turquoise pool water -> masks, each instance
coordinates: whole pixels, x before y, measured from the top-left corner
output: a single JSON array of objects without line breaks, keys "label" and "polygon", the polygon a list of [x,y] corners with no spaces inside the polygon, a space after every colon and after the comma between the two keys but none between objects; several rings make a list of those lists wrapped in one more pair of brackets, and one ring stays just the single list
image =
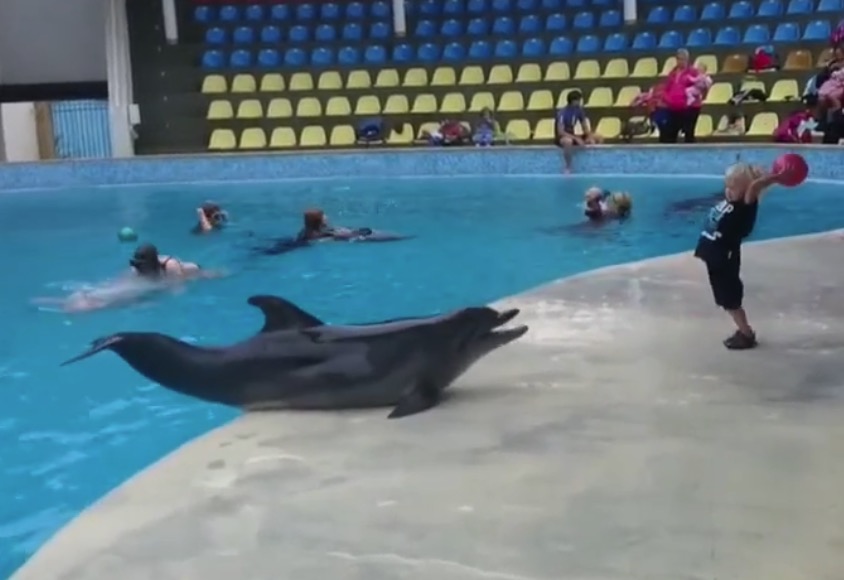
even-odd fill
[{"label": "turquoise pool water", "polygon": [[[120,330],[155,330],[208,343],[227,343],[248,335],[260,325],[260,316],[244,303],[250,294],[279,293],[329,321],[359,321],[428,313],[496,299],[560,277],[608,265],[691,249],[705,209],[666,217],[667,204],[717,191],[717,179],[573,178],[499,178],[305,181],[274,184],[75,190],[0,195],[0,241],[3,249],[4,283],[0,288],[0,439],[0,577],[6,577],[65,522],[113,487],[180,444],[234,417],[233,411],[185,398],[148,383],[115,357],[106,355],[61,369],[58,363],[83,349],[91,339]],[[166,253],[232,271],[229,278],[193,284],[185,294],[166,296],[135,307],[83,315],[39,311],[28,304],[31,297],[66,294],[69,287],[110,277],[124,268],[134,246],[117,243],[115,232],[121,225],[131,225]],[[841,195],[839,185],[809,184],[797,190],[775,190],[764,202],[754,239],[816,232],[844,226],[844,209],[829,198]],[[326,244],[275,257],[250,258],[246,249],[257,241],[247,233],[282,236],[297,231],[302,209],[322,206],[335,224],[372,227],[415,235],[415,240],[381,244]],[[634,217],[624,224],[597,229],[565,229],[582,221],[580,205],[583,190],[592,184],[629,190],[635,199]],[[219,236],[197,237],[189,235],[197,204],[210,197],[226,205],[234,220],[230,230]]]}]

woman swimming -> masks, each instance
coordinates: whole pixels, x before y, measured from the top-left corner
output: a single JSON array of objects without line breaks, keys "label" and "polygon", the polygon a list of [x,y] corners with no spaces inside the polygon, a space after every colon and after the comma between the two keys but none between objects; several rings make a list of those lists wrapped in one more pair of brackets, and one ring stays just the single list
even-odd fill
[{"label": "woman swimming", "polygon": [[191,233],[200,235],[222,230],[228,222],[229,218],[228,213],[222,209],[220,205],[214,202],[206,201],[196,210],[197,216],[197,222],[192,229]]},{"label": "woman swimming", "polygon": [[596,222],[600,222],[613,219],[618,220],[626,219],[630,214],[632,210],[632,198],[627,192],[611,192],[607,190],[596,187],[590,187],[585,194],[585,204],[584,215],[591,221]]}]

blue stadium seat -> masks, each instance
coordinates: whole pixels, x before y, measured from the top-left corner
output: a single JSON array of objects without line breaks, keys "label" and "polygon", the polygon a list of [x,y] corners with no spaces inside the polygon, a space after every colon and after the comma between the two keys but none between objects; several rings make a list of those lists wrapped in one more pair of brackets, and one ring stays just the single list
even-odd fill
[{"label": "blue stadium seat", "polygon": [[364,62],[368,64],[383,64],[387,58],[387,54],[385,48],[380,45],[371,45],[366,47],[363,57]]},{"label": "blue stadium seat", "polygon": [[288,41],[293,42],[299,43],[306,42],[310,39],[310,30],[307,26],[301,25],[295,25],[290,28],[288,32]]},{"label": "blue stadium seat", "polygon": [[440,57],[440,48],[438,45],[431,43],[427,43],[420,45],[417,49],[417,60],[427,63],[432,63],[438,61]]},{"label": "blue stadium seat", "polygon": [[633,50],[650,50],[656,48],[656,39],[653,33],[649,32],[641,32],[635,35],[632,45]]},{"label": "blue stadium seat", "polygon": [[314,37],[315,41],[325,43],[334,41],[336,38],[336,31],[335,27],[331,24],[322,24],[317,26],[314,33]]},{"label": "blue stadium seat", "polygon": [[757,16],[762,17],[774,17],[781,16],[783,12],[783,8],[781,2],[778,0],[764,0],[759,5],[757,12]]},{"label": "blue stadium seat", "polygon": [[493,12],[508,12],[512,9],[512,5],[511,0],[492,0],[491,5]]},{"label": "blue stadium seat", "polygon": [[241,49],[231,52],[229,59],[229,66],[232,68],[247,68],[251,66],[252,62],[252,55],[250,51]]},{"label": "blue stadium seat", "polygon": [[603,50],[606,52],[618,52],[626,50],[628,47],[628,40],[626,35],[622,33],[613,33],[606,37]]},{"label": "blue stadium seat", "polygon": [[487,0],[467,0],[467,12],[471,14],[478,15],[485,15],[488,11]]},{"label": "blue stadium seat", "polygon": [[566,55],[570,55],[573,50],[573,42],[567,37],[560,36],[553,39],[549,47],[549,55],[555,56]]},{"label": "blue stadium seat", "polygon": [[646,22],[649,24],[664,24],[670,21],[670,14],[667,8],[663,6],[657,6],[652,8],[648,14]]},{"label": "blue stadium seat", "polygon": [[817,7],[816,12],[820,12],[824,13],[829,12],[839,12],[844,11],[844,2],[841,0],[820,0],[820,1]]},{"label": "blue stadium seat", "polygon": [[206,30],[205,37],[205,42],[208,44],[223,44],[227,42],[226,31],[222,28],[217,27],[213,27]]},{"label": "blue stadium seat", "polygon": [[563,8],[563,4],[562,0],[540,0],[540,6],[543,11],[558,11]]},{"label": "blue stadium seat", "polygon": [[670,30],[663,33],[660,37],[658,47],[665,49],[673,49],[680,48],[683,44],[684,40],[681,34],[674,30]]},{"label": "blue stadium seat", "polygon": [[474,18],[469,21],[467,28],[467,34],[471,36],[487,36],[489,29],[487,21],[481,18]]},{"label": "blue stadium seat", "polygon": [[464,8],[462,0],[445,0],[443,6],[443,13],[450,16],[455,16],[460,15],[464,12]]},{"label": "blue stadium seat", "polygon": [[338,63],[343,66],[350,66],[357,65],[360,60],[359,50],[355,47],[349,46],[345,46],[338,51]]},{"label": "blue stadium seat", "polygon": [[291,48],[286,50],[284,57],[284,65],[294,67],[301,67],[307,64],[307,56],[304,50],[297,48]]},{"label": "blue stadium seat", "polygon": [[831,28],[828,21],[817,20],[809,23],[806,27],[802,39],[805,40],[822,40],[827,41],[831,35]]},{"label": "blue stadium seat", "polygon": [[527,58],[537,58],[545,55],[545,44],[543,40],[539,38],[530,38],[523,42],[521,50],[521,56]]},{"label": "blue stadium seat", "polygon": [[260,35],[260,42],[268,44],[275,44],[281,42],[282,38],[281,30],[277,26],[271,25],[262,27]]},{"label": "blue stadium seat", "polygon": [[795,23],[779,23],[777,26],[773,36],[773,42],[797,42],[800,38],[800,27]]},{"label": "blue stadium seat", "polygon": [[566,9],[571,9],[586,8],[586,0],[566,0],[565,5]]},{"label": "blue stadium seat", "polygon": [[534,12],[537,8],[538,2],[537,0],[516,0],[516,10],[521,13],[530,13]]},{"label": "blue stadium seat", "polygon": [[696,9],[692,6],[688,5],[681,5],[676,8],[673,15],[674,22],[681,23],[691,23],[696,21],[697,19]]},{"label": "blue stadium seat", "polygon": [[482,40],[477,41],[473,41],[470,46],[468,54],[468,59],[488,59],[492,54],[492,50],[488,41]]},{"label": "blue stadium seat", "polygon": [[736,28],[728,26],[718,30],[713,44],[717,46],[731,45],[739,43],[741,39],[739,32]]},{"label": "blue stadium seat", "polygon": [[699,28],[690,32],[687,39],[686,44],[689,47],[704,47],[709,46],[712,42],[712,38],[710,30],[706,28]]},{"label": "blue stadium seat", "polygon": [[328,21],[335,20],[339,19],[341,14],[340,8],[338,4],[333,2],[325,2],[320,4],[319,19],[324,21]]},{"label": "blue stadium seat", "polygon": [[257,61],[258,66],[265,68],[275,68],[280,66],[281,60],[279,53],[276,49],[264,49],[258,52]]},{"label": "blue stadium seat", "polygon": [[745,0],[732,3],[728,14],[728,18],[733,19],[744,19],[751,18],[754,14],[754,10],[753,5]]},{"label": "blue stadium seat", "polygon": [[723,20],[726,15],[724,7],[721,3],[713,2],[704,6],[700,18],[701,21],[716,21]]},{"label": "blue stadium seat", "polygon": [[254,30],[250,27],[245,26],[241,26],[234,29],[233,34],[233,42],[239,44],[250,44],[254,43],[255,39],[254,34]]},{"label": "blue stadium seat", "polygon": [[197,6],[194,11],[194,20],[198,22],[207,23],[213,20],[214,14],[212,8],[203,4],[202,6]]},{"label": "blue stadium seat", "polygon": [[465,48],[461,43],[453,42],[444,46],[442,59],[449,62],[455,62],[464,60],[466,57],[466,52]]},{"label": "blue stadium seat", "polygon": [[789,0],[786,12],[789,15],[796,15],[809,14],[813,12],[813,0]]},{"label": "blue stadium seat", "polygon": [[576,14],[573,20],[572,25],[574,29],[590,29],[594,28],[595,24],[593,15],[591,12],[587,12],[583,11]]},{"label": "blue stadium seat", "polygon": [[431,20],[421,20],[417,22],[417,24],[413,35],[423,38],[429,38],[435,36],[437,32],[435,23]]},{"label": "blue stadium seat", "polygon": [[363,32],[362,27],[359,23],[351,22],[344,25],[342,30],[341,37],[343,40],[350,41],[360,41],[363,37]]},{"label": "blue stadium seat", "polygon": [[614,0],[592,0],[591,5],[595,7],[607,7],[612,6],[615,4]]},{"label": "blue stadium seat", "polygon": [[515,34],[515,25],[513,19],[509,17],[497,17],[493,23],[492,30],[492,34],[496,36],[510,36]]},{"label": "blue stadium seat", "polygon": [[334,64],[334,57],[335,57],[333,49],[326,47],[317,47],[312,50],[310,57],[310,65],[317,67],[326,67]]},{"label": "blue stadium seat", "polygon": [[440,11],[440,3],[436,0],[421,0],[418,6],[419,14],[425,16],[437,16]]},{"label": "blue stadium seat", "polygon": [[541,23],[539,17],[536,15],[526,15],[519,20],[518,33],[526,35],[531,34],[538,34],[541,30]]},{"label": "blue stadium seat", "polygon": [[219,20],[226,22],[233,22],[239,20],[239,11],[235,6],[227,5],[222,7],[219,12]]},{"label": "blue stadium seat", "polygon": [[748,44],[757,44],[755,45],[764,44],[770,42],[770,32],[767,26],[762,24],[756,24],[748,27],[745,31],[743,38],[743,43]]},{"label": "blue stadium seat", "polygon": [[244,15],[246,20],[252,22],[259,22],[264,20],[264,10],[263,6],[259,5],[251,5],[246,8]]},{"label": "blue stadium seat", "polygon": [[385,22],[373,22],[370,27],[369,32],[369,38],[379,40],[390,38],[391,34],[391,26]]},{"label": "blue stadium seat", "polygon": [[555,13],[548,16],[545,23],[545,30],[548,32],[559,32],[565,30],[566,26],[566,18],[564,14],[559,13]]},{"label": "blue stadium seat", "polygon": [[500,40],[495,44],[494,53],[494,57],[501,59],[511,59],[517,56],[518,52],[516,43],[510,40]]},{"label": "blue stadium seat", "polygon": [[270,10],[270,19],[274,21],[285,21],[290,17],[289,9],[288,5],[284,4],[277,4],[272,6]]},{"label": "blue stadium seat", "polygon": [[463,30],[462,21],[455,19],[450,19],[443,22],[440,29],[440,33],[442,36],[451,37],[461,36],[463,34]]},{"label": "blue stadium seat", "polygon": [[214,69],[220,68],[224,66],[224,57],[222,52],[218,50],[209,50],[204,52],[201,63],[203,68]]},{"label": "blue stadium seat", "polygon": [[295,15],[296,20],[301,21],[307,21],[314,20],[317,15],[317,10],[314,4],[303,3],[296,6]]},{"label": "blue stadium seat", "polygon": [[345,12],[345,18],[349,20],[359,20],[365,18],[365,10],[364,5],[360,2],[354,1],[346,5]]},{"label": "blue stadium seat", "polygon": [[586,35],[579,38],[576,45],[576,51],[580,53],[590,53],[597,52],[601,49],[600,39],[594,35]]},{"label": "blue stadium seat", "polygon": [[402,43],[394,46],[392,54],[392,60],[396,62],[412,62],[415,58],[413,46],[407,43]]},{"label": "blue stadium seat", "polygon": [[391,18],[391,9],[390,4],[382,0],[378,0],[380,1],[373,2],[370,7],[370,17],[377,19],[383,19],[385,20]]},{"label": "blue stadium seat", "polygon": [[618,27],[622,25],[622,20],[621,13],[617,10],[607,10],[602,12],[599,21],[599,27]]}]

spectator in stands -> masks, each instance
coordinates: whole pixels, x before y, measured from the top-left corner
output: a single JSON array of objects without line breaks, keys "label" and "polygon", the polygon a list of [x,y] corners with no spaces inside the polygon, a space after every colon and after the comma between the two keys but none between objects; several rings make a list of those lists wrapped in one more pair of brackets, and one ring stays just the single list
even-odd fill
[{"label": "spectator in stands", "polygon": [[228,221],[228,216],[227,212],[223,210],[219,204],[213,202],[207,201],[197,208],[197,213],[198,221],[191,233],[198,234],[205,234],[221,230]]},{"label": "spectator in stands", "polygon": [[473,140],[476,146],[491,146],[494,142],[502,133],[499,123],[494,117],[490,108],[484,108],[481,112],[480,118],[474,126]]},{"label": "spectator in stands", "polygon": [[677,51],[676,56],[677,63],[674,69],[670,72],[663,85],[663,99],[666,109],[666,117],[664,127],[660,131],[660,143],[676,143],[680,132],[684,133],[684,142],[689,143],[695,142],[695,128],[705,94],[701,95],[690,105],[687,96],[687,91],[700,76],[697,70],[691,65],[689,52],[682,48]]},{"label": "spectator in stands", "polygon": [[[557,140],[558,145],[562,147],[566,173],[570,173],[574,147],[598,144],[602,143],[602,138],[593,132],[589,121],[582,106],[582,92],[573,89],[567,96],[567,105],[557,112],[555,121]],[[579,123],[582,134],[577,134],[576,127]]]},{"label": "spectator in stands", "polygon": [[817,125],[810,109],[801,109],[794,112],[782,120],[774,132],[773,137],[774,142],[781,143],[812,143],[812,131]]}]

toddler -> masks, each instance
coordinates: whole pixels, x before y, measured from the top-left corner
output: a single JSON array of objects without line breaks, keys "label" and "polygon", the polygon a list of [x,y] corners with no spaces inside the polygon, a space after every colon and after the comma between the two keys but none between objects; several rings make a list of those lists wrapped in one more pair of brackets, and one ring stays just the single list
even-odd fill
[{"label": "toddler", "polygon": [[824,112],[834,112],[842,109],[842,100],[844,100],[844,66],[832,72],[830,76],[821,86],[818,91],[819,105],[820,110]]},{"label": "toddler", "polygon": [[712,79],[708,74],[708,67],[702,63],[696,67],[697,73],[689,77],[690,85],[685,89],[686,95],[686,104],[690,106],[700,103],[705,97],[713,83]]}]

